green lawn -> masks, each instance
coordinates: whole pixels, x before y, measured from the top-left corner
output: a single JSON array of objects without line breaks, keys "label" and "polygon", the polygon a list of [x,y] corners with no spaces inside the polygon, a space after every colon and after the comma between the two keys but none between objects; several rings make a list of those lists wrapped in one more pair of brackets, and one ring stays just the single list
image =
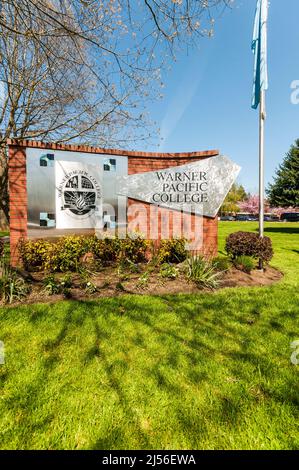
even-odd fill
[{"label": "green lawn", "polygon": [[[1,390],[0,413],[0,448],[5,449],[121,449],[126,448],[161,449],[299,449],[299,367],[290,363],[290,341],[299,340],[299,224],[266,224],[267,234],[272,238],[276,253],[273,264],[286,273],[283,282],[268,288],[240,288],[222,290],[215,293],[157,297],[128,296],[85,302],[61,302],[54,305],[37,305],[0,309],[0,340],[5,341],[6,363],[0,366]],[[240,229],[256,230],[256,223],[220,223],[220,253],[227,234]]]}]

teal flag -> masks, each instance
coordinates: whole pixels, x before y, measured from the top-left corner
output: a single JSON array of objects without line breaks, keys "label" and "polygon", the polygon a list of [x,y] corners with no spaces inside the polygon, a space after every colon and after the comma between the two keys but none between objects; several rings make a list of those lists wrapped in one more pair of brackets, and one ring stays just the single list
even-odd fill
[{"label": "teal flag", "polygon": [[252,102],[252,108],[256,109],[260,103],[260,96],[261,90],[267,90],[268,88],[267,54],[267,29],[268,7],[268,0],[258,0],[256,9],[252,45],[252,50],[254,54],[254,78]]}]

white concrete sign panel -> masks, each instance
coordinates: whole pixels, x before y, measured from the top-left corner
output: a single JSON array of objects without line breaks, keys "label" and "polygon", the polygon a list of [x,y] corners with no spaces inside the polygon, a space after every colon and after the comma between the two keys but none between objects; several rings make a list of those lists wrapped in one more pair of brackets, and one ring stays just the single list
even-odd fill
[{"label": "white concrete sign panel", "polygon": [[102,171],[100,167],[79,162],[61,161],[55,161],[55,168],[56,206],[56,228],[60,229],[75,228],[101,228],[102,222]]},{"label": "white concrete sign panel", "polygon": [[231,187],[238,175],[241,168],[225,156],[216,156],[180,166],[127,176],[121,176],[117,178],[118,186],[118,194],[134,199],[172,209],[179,210],[209,217],[215,217]]}]

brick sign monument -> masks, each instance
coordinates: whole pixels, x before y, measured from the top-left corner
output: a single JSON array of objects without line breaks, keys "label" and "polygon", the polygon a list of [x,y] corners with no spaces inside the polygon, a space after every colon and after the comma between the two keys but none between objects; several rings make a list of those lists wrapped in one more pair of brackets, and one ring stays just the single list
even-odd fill
[{"label": "brick sign monument", "polygon": [[190,250],[212,256],[217,255],[217,226],[219,209],[241,168],[215,150],[185,153],[157,153],[95,148],[82,145],[69,145],[38,142],[26,140],[20,141],[9,140],[10,248],[12,265],[19,265],[18,245],[21,239],[53,238],[69,234],[86,234],[95,233],[99,236],[112,236],[116,233],[120,236],[138,232],[142,233],[145,238],[158,241],[165,238],[186,238],[190,246]]}]

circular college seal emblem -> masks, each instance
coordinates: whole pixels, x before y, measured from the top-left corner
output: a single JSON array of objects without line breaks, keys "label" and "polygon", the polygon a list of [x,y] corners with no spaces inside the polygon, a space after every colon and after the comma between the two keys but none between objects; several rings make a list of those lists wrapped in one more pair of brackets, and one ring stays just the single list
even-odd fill
[{"label": "circular college seal emblem", "polygon": [[68,210],[69,214],[78,217],[89,217],[96,208],[97,206],[97,201],[101,196],[101,192],[100,187],[95,178],[84,171],[73,171],[64,176],[63,180],[59,187],[59,194],[61,198],[61,210]]}]

